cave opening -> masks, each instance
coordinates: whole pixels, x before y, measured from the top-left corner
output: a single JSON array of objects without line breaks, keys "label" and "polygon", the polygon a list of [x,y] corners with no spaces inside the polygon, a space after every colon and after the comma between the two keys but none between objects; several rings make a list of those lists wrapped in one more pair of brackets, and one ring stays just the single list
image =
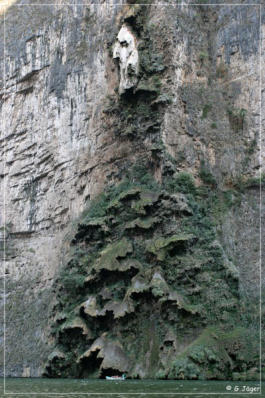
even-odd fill
[{"label": "cave opening", "polygon": [[123,376],[121,375],[125,373],[117,369],[113,368],[105,368],[107,369],[102,369],[100,375],[100,379],[105,379],[107,375],[108,376]]},{"label": "cave opening", "polygon": [[103,358],[98,358],[98,354],[100,350],[96,350],[90,354],[89,358],[85,357],[82,360],[80,366],[81,364],[80,378],[88,378],[92,376],[90,375],[95,375],[100,372],[100,367],[103,360]]},{"label": "cave opening", "polygon": [[183,252],[184,252],[186,248],[183,242],[180,244],[174,245],[169,251],[169,256],[172,257],[173,257],[183,254]]},{"label": "cave opening", "polygon": [[60,344],[64,345],[69,348],[70,350],[73,345],[73,342],[80,344],[78,345],[84,344],[86,340],[86,336],[82,333],[82,329],[78,328],[70,328],[66,329],[59,331],[58,336],[58,341]]}]

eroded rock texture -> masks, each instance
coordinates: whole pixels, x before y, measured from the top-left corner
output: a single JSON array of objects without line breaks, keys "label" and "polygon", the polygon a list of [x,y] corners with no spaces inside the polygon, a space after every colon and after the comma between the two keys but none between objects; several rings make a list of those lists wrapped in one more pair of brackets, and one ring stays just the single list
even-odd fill
[{"label": "eroded rock texture", "polygon": [[[57,315],[52,329],[58,345],[47,365],[46,374],[53,377],[75,375],[79,377],[103,377],[114,372],[134,377],[181,377],[176,360],[190,343],[194,343],[191,352],[208,350],[217,356],[211,371],[207,368],[207,359],[198,363],[189,356],[183,370],[185,377],[191,377],[190,366],[195,368],[192,378],[205,377],[230,377],[231,373],[229,362],[220,349],[207,342],[203,347],[195,341],[203,332],[211,334],[209,324],[228,326],[232,320],[237,323],[239,303],[238,272],[235,266],[227,260],[222,248],[216,240],[213,226],[208,215],[208,206],[203,204],[189,176],[180,174],[175,181],[175,193],[167,184],[160,186],[146,174],[145,167],[140,171],[144,177],[139,179],[133,175],[97,199],[80,221],[72,242],[73,253],[58,278],[58,303],[54,311]],[[223,339],[216,328],[218,344],[223,345]],[[190,191],[188,196],[179,191]]]},{"label": "eroded rock texture", "polygon": [[[264,34],[264,12],[261,6],[261,30],[259,30],[260,6],[179,6],[174,3],[147,5],[106,3],[65,7],[58,2],[50,6],[17,6],[21,0],[6,10],[6,28],[5,65],[1,62],[1,193],[0,244],[3,252],[5,238],[6,308],[6,375],[18,376],[57,375],[78,376],[103,376],[114,369],[134,377],[205,378],[256,378],[258,365],[259,279],[260,254],[259,239],[259,214],[263,215],[264,203],[260,203],[259,184],[260,170],[264,171],[263,140],[259,158],[260,121],[264,125],[263,96],[260,110],[260,88],[265,84],[259,68],[264,66],[263,49],[259,60],[260,33]],[[3,59],[4,50],[2,40],[0,50]],[[4,28],[1,14],[1,36]],[[99,208],[92,201],[96,197]]]}]

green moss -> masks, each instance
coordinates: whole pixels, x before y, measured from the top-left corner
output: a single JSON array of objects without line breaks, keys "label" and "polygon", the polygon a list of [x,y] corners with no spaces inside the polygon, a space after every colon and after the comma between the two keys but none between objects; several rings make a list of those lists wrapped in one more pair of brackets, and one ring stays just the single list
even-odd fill
[{"label": "green moss", "polygon": [[164,237],[157,238],[149,243],[147,246],[146,250],[151,253],[152,253],[156,256],[158,260],[163,261],[168,253],[169,250],[173,248],[177,243],[177,245],[181,244],[183,247],[183,243],[187,242],[193,239],[195,237],[191,234],[178,234],[180,235],[175,235],[171,236],[168,238],[162,238]]},{"label": "green moss", "polygon": [[246,152],[248,155],[252,155],[255,151],[257,148],[257,140],[256,138],[254,139],[250,142],[250,145],[248,145]]},{"label": "green moss", "polygon": [[189,380],[194,379],[198,379],[200,372],[200,368],[199,370],[198,366],[193,363],[189,362],[190,361],[187,358],[176,360],[173,363],[172,368],[170,374],[170,378],[179,379],[187,379]]},{"label": "green moss", "polygon": [[78,290],[84,286],[85,278],[85,276],[81,274],[80,273],[77,269],[72,269],[72,271],[70,273],[66,272],[61,274],[61,278],[65,288],[69,293],[75,295]]},{"label": "green moss", "polygon": [[[59,278],[58,293],[58,311],[65,313],[66,317],[56,323],[54,334],[57,340],[57,346],[65,355],[65,359],[48,366],[48,373],[66,375],[85,371],[82,366],[88,366],[88,375],[99,374],[100,361],[78,363],[78,356],[87,349],[81,328],[67,328],[61,325],[72,323],[76,316],[80,317],[91,334],[91,341],[105,333],[118,340],[124,348],[132,366],[129,372],[132,376],[137,374],[135,366],[140,363],[145,371],[145,377],[156,377],[157,372],[164,369],[160,360],[161,351],[159,347],[164,344],[163,339],[169,329],[181,340],[187,330],[191,335],[196,330],[205,328],[205,325],[216,324],[230,325],[235,323],[238,316],[238,281],[236,269],[231,262],[225,262],[222,249],[216,242],[215,226],[212,218],[214,203],[210,194],[212,187],[206,187],[207,192],[203,193],[197,189],[191,176],[186,173],[178,173],[159,185],[146,170],[143,164],[139,163],[128,172],[121,183],[106,187],[105,192],[95,199],[79,219],[76,233],[72,242],[73,249]],[[205,369],[212,363],[215,351],[207,346],[202,369],[199,365],[200,372],[195,372],[194,363],[188,356],[188,351],[183,359],[185,363],[175,363],[169,370],[174,378],[182,377],[180,370],[185,365],[184,377],[211,377],[212,373],[205,373]],[[152,327],[144,321],[149,318],[150,307],[152,310]],[[92,297],[95,302],[96,308],[88,307],[88,300]],[[228,207],[233,200],[227,195]],[[219,203],[219,199],[215,189],[216,203]],[[170,362],[174,353],[169,350]],[[181,204],[183,211],[177,210]],[[221,373],[215,372],[218,378]]]},{"label": "green moss", "polygon": [[167,377],[167,373],[165,369],[159,369],[155,375],[155,378],[158,379],[166,379]]},{"label": "green moss", "polygon": [[132,187],[134,188],[129,188],[126,190],[122,192],[114,199],[108,204],[107,209],[108,210],[115,209],[119,209],[121,206],[122,208],[122,200],[130,198],[133,198],[137,196],[137,194],[141,192],[141,188],[139,187]]},{"label": "green moss", "polygon": [[203,62],[208,59],[208,53],[204,51],[201,51],[199,54],[199,59],[202,63]]},{"label": "green moss", "polygon": [[174,178],[170,177],[165,177],[164,182],[163,180],[163,185],[165,189],[172,193],[177,192],[181,192],[187,194],[194,194],[196,190],[193,177],[189,173],[185,172],[181,172],[174,176]]},{"label": "green moss", "polygon": [[164,71],[165,67],[163,63],[163,58],[162,54],[158,54],[151,51],[150,52],[152,43],[145,43],[141,46],[139,46],[139,50],[140,64],[141,70],[148,74],[148,75],[161,72]]},{"label": "green moss", "polygon": [[98,261],[94,264],[92,269],[95,269],[97,272],[102,269],[111,270],[117,270],[121,267],[119,263],[118,258],[125,258],[128,254],[132,252],[132,244],[125,238],[122,239],[114,243],[107,245],[107,246],[104,250],[100,252]]},{"label": "green moss", "polygon": [[253,188],[260,188],[258,187],[264,188],[265,186],[265,174],[262,174],[258,177],[254,177],[246,179],[243,183],[243,185],[244,189]]},{"label": "green moss", "polygon": [[202,180],[204,183],[209,184],[213,186],[215,186],[217,185],[217,181],[216,180],[210,171],[209,168],[207,168],[205,163],[202,159],[200,167],[199,176]]},{"label": "green moss", "polygon": [[140,200],[136,201],[133,201],[132,205],[131,206],[134,211],[138,214],[146,215],[146,208],[152,206],[158,199],[158,197],[156,193],[151,191],[143,191],[140,196]]},{"label": "green moss", "polygon": [[241,108],[242,109],[230,108],[230,106],[227,110],[227,112],[231,128],[237,133],[238,132],[242,130],[243,130],[244,125],[247,112],[245,109]]},{"label": "green moss", "polygon": [[[239,327],[235,328],[230,331],[223,331],[217,328],[212,327],[206,329],[193,343],[174,360],[170,367],[169,378],[181,378],[185,379],[200,378],[220,378],[226,380],[231,379],[233,369],[243,370],[242,365],[249,363],[251,367],[251,361],[253,357],[253,344],[249,345],[249,340],[250,336],[247,330]],[[241,358],[241,366],[236,358]]]},{"label": "green moss", "polygon": [[260,187],[263,188],[265,187],[265,174],[261,173],[260,176],[256,177],[251,177],[247,178],[246,176],[239,176],[229,181],[230,185],[231,185],[235,188],[234,189],[242,193],[244,193],[247,189],[254,188],[259,189]]},{"label": "green moss", "polygon": [[[70,241],[71,250],[65,260],[56,284],[58,304],[54,311],[62,313],[62,318],[55,321],[54,334],[58,351],[64,354],[59,358],[52,357],[47,373],[51,376],[100,377],[101,358],[92,356],[82,363],[77,360],[97,338],[102,337],[109,342],[117,341],[119,346],[124,348],[130,364],[128,376],[184,378],[192,379],[232,377],[232,373],[242,373],[243,362],[250,371],[256,360],[243,328],[240,332],[235,332],[234,325],[250,324],[251,320],[239,304],[238,271],[232,260],[227,260],[222,247],[217,240],[216,229],[224,214],[239,202],[239,196],[235,187],[225,192],[221,192],[213,175],[205,164],[201,165],[200,176],[205,185],[197,188],[191,175],[186,172],[177,173],[179,163],[183,156],[176,160],[167,153],[160,137],[164,106],[170,103],[170,95],[162,90],[165,68],[164,55],[153,38],[155,28],[148,19],[148,8],[135,3],[121,21],[128,23],[137,34],[139,46],[140,66],[138,86],[119,96],[117,92],[106,100],[106,127],[109,132],[133,141],[135,145],[149,145],[147,160],[135,159],[135,165],[124,159],[119,163],[118,171],[114,176],[117,183],[105,187],[104,192],[88,204],[87,208],[76,222],[73,237]],[[212,94],[200,85],[196,93],[198,100],[203,95],[201,119],[206,119],[212,111]],[[233,111],[227,115],[234,130],[239,131],[245,121],[245,110]],[[88,341],[82,334],[82,328],[71,327],[77,316],[92,334]],[[150,172],[162,169],[161,184],[157,183]],[[195,94],[186,87],[183,91],[183,102],[189,104],[189,96]],[[199,57],[202,67],[208,58],[208,54],[202,52]],[[174,351],[176,344],[184,349],[180,355]],[[237,347],[241,337],[248,348]],[[92,303],[90,309],[88,302],[90,298]],[[215,121],[210,128],[216,128]]]},{"label": "green moss", "polygon": [[206,119],[210,110],[212,109],[212,105],[210,104],[205,104],[202,111],[201,119]]},{"label": "green moss", "polygon": [[[141,80],[139,84],[138,84],[135,92],[144,92],[153,94],[158,95],[160,94],[161,82],[159,78],[155,76],[150,79],[146,81]],[[146,116],[148,111],[149,113],[150,109],[147,104],[143,104],[137,110]],[[160,101],[162,104],[161,98],[164,98],[160,96]]]},{"label": "green moss", "polygon": [[149,229],[159,222],[159,218],[157,217],[148,217],[144,219],[138,218],[134,220],[127,223],[125,227],[127,229],[132,229],[136,227],[143,229]]}]

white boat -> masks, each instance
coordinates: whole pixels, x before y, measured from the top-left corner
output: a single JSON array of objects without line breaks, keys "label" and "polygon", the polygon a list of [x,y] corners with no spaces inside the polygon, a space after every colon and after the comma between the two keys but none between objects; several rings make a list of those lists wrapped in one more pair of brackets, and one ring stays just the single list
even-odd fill
[{"label": "white boat", "polygon": [[106,376],[106,380],[124,380],[126,379],[126,375],[124,374],[121,376]]}]

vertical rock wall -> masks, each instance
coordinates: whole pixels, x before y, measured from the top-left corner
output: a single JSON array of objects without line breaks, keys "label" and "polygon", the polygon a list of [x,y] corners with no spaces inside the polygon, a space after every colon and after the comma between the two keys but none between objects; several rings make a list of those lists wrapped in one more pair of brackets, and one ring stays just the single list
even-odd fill
[{"label": "vertical rock wall", "polygon": [[47,336],[45,336],[49,304],[52,299],[51,287],[54,273],[58,267],[60,250],[66,227],[83,210],[85,202],[102,189],[113,153],[113,139],[102,128],[103,120],[102,111],[107,93],[112,91],[116,76],[108,65],[107,43],[116,33],[117,27],[115,23],[120,7],[109,2],[101,5],[79,6],[41,5],[23,6],[23,2],[18,2],[6,11],[6,80],[6,90],[1,92],[1,117],[2,123],[1,146],[1,192],[5,191],[6,204],[4,213],[3,198],[1,194],[1,232],[6,227],[6,300],[6,353],[7,375],[20,376],[25,368],[31,367],[30,376],[40,375],[42,361],[45,357]]},{"label": "vertical rock wall", "polygon": [[[150,169],[157,181],[184,170],[193,175],[197,186],[201,185],[211,190],[217,188],[230,195],[231,207],[217,207],[211,215],[216,222],[216,231],[227,258],[235,264],[239,271],[242,296],[252,297],[258,292],[259,278],[259,186],[257,178],[264,161],[263,149],[259,160],[260,89],[259,60],[259,6],[203,6],[145,5],[149,18],[142,24],[134,17],[137,6],[104,2],[87,6],[60,6],[60,1],[48,6],[22,6],[23,1],[19,1],[6,11],[5,80],[3,62],[1,66],[1,151],[0,190],[5,193],[6,208],[2,194],[0,220],[1,236],[6,235],[6,353],[7,375],[19,376],[23,374],[40,375],[50,349],[46,344],[48,340],[47,317],[55,297],[52,287],[55,275],[62,260],[62,245],[68,245],[66,236],[71,224],[80,214],[88,201],[102,191],[107,183],[120,180],[127,168],[140,158],[150,159]],[[140,69],[137,84],[130,93],[147,98],[143,107],[141,101],[124,106],[126,98],[119,95],[119,70],[113,59],[113,45],[124,22],[130,26],[138,40]],[[150,108],[150,101],[156,101],[155,110]],[[1,15],[1,35],[3,35],[3,19]],[[2,42],[0,50],[2,56],[4,51]]]}]

